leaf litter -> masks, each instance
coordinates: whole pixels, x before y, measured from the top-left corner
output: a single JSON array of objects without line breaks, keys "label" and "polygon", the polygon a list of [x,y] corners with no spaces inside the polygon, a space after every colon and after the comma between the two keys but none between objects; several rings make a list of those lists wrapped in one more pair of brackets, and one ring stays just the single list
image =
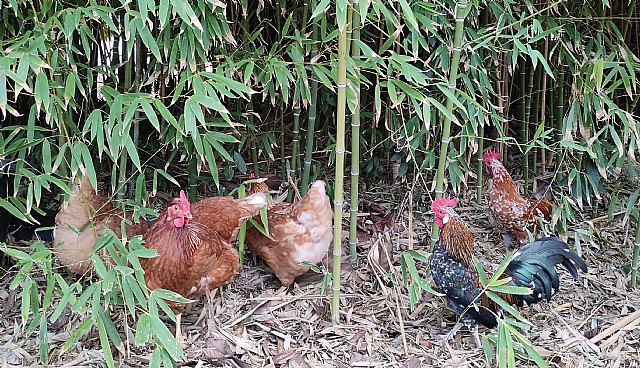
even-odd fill
[{"label": "leaf litter", "polygon": [[[445,343],[438,341],[437,336],[447,332],[455,322],[455,317],[440,297],[423,293],[414,310],[410,306],[407,289],[401,282],[400,257],[410,244],[416,244],[414,248],[427,254],[432,218],[427,212],[421,213],[429,205],[418,203],[409,220],[406,193],[402,188],[379,185],[363,193],[358,221],[358,259],[354,265],[348,261],[348,231],[343,230],[343,250],[340,325],[332,326],[330,322],[330,286],[323,294],[319,289],[323,275],[311,272],[298,278],[293,286],[284,289],[262,262],[249,255],[238,277],[215,293],[210,306],[205,296],[184,314],[182,324],[187,346],[185,359],[179,366],[270,367],[488,367],[482,350],[475,347],[472,336],[464,329],[455,342]],[[562,287],[550,302],[522,308],[522,313],[534,326],[526,335],[551,367],[640,367],[640,293],[628,289],[630,277],[622,270],[629,260],[635,229],[623,226],[621,213],[609,221],[599,221],[590,242],[582,242],[582,256],[587,262],[590,271],[575,282],[562,270]],[[0,367],[38,366],[38,342],[35,336],[24,336],[20,320],[19,293],[0,290]],[[49,329],[50,365],[64,367],[105,367],[97,331],[93,331],[82,339],[69,351],[60,354],[62,345],[84,317],[66,311]],[[489,269],[495,268],[506,254],[500,232],[486,212],[486,206],[475,203],[473,190],[462,195],[459,211],[474,232],[479,255]],[[120,357],[120,367],[148,366],[149,350],[132,345],[129,355]],[[0,282],[7,286],[15,275],[13,271],[2,276]],[[421,276],[427,277],[426,263],[417,263]],[[330,273],[332,263],[328,256],[323,263]],[[480,328],[481,335],[495,332]]]}]

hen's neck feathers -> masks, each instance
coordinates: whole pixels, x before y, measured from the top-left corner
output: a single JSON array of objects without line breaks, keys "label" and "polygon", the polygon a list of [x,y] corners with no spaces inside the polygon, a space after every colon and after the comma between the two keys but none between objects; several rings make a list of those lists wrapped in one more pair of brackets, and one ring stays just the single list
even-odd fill
[{"label": "hen's neck feathers", "polygon": [[473,267],[474,241],[473,235],[464,222],[458,217],[453,217],[441,228],[439,237],[441,244],[448,254],[450,258],[469,267]]},{"label": "hen's neck feathers", "polygon": [[[182,250],[186,256],[195,252],[198,248],[202,241],[200,238],[199,234],[202,227],[199,223],[191,222],[179,228],[174,225],[172,221],[167,219],[167,215],[166,212],[160,216],[145,238],[153,238],[153,235],[163,238],[165,240],[158,243],[161,246],[169,246],[174,243],[176,248]],[[156,248],[155,244],[151,247]]]},{"label": "hen's neck feathers", "polygon": [[517,193],[517,189],[510,175],[506,169],[500,161],[496,159],[493,163],[492,171],[493,177],[493,185],[495,186],[499,185],[504,190],[511,190]]}]

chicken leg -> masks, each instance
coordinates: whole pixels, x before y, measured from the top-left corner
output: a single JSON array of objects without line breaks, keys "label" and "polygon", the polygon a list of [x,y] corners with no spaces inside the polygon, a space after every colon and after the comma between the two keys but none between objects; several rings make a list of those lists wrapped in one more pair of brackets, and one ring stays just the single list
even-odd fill
[{"label": "chicken leg", "polygon": [[177,342],[180,347],[184,349],[185,347],[184,337],[182,336],[181,329],[181,314],[183,313],[177,313],[176,316],[176,322],[175,337]]},{"label": "chicken leg", "polygon": [[455,337],[458,331],[463,327],[463,323],[459,322],[446,334],[442,335],[438,335],[438,339],[441,341],[447,341],[454,340]]},{"label": "chicken leg", "polygon": [[[439,335],[438,337],[440,341],[445,341],[454,340],[457,333],[465,324],[461,322],[458,322],[447,334],[443,335]],[[475,343],[478,348],[482,348],[482,344],[479,335],[477,326],[469,328],[474,338]]]}]

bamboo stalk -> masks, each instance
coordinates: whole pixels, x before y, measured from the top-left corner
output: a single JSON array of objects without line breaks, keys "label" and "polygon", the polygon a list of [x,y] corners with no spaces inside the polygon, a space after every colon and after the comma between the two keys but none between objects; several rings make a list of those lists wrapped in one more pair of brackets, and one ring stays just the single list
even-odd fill
[{"label": "bamboo stalk", "polygon": [[[538,122],[543,122],[546,126],[546,107],[547,81],[548,77],[546,72],[542,72],[542,93],[540,106],[539,113],[539,117]],[[543,177],[546,173],[546,165],[547,161],[546,156],[546,151],[544,147],[540,147],[541,161],[541,174]],[[544,49],[543,56],[545,60],[549,60],[549,39],[545,36],[544,43]],[[547,17],[549,14],[550,4],[550,0],[547,0],[546,8],[547,8],[545,12]],[[542,137],[540,141],[544,143],[544,137]],[[553,121],[552,115],[550,115],[551,121]]]},{"label": "bamboo stalk", "polygon": [[197,198],[197,185],[198,181],[197,166],[197,154],[193,153],[190,157],[187,165],[188,181],[188,188],[187,192],[189,201],[195,202]]},{"label": "bamboo stalk", "polygon": [[[120,154],[118,167],[119,173],[118,171],[117,189],[116,198],[120,200],[124,199],[125,195],[125,187],[127,179],[127,174],[128,158],[123,149]],[[123,60],[127,60],[124,67],[124,92],[129,92],[132,86],[132,81],[134,58],[127,54],[127,48],[123,47],[122,51],[123,55]],[[138,36],[136,33],[136,39]]]},{"label": "bamboo stalk", "polygon": [[[305,145],[304,167],[300,194],[304,197],[308,189],[309,184],[314,142],[315,126],[317,109],[318,83],[316,78],[311,78],[310,88],[311,90],[311,98],[309,104],[307,123],[306,146]],[[317,21],[313,20],[312,33],[311,37],[312,43],[310,54],[311,61],[317,54],[318,44],[318,25]],[[315,9],[317,1],[313,0],[311,9]]]},{"label": "bamboo stalk", "polygon": [[[640,211],[636,220],[636,233],[632,259],[631,272],[631,288],[636,288],[637,284],[638,261],[640,254]],[[640,209],[640,201],[638,204],[639,211]]]},{"label": "bamboo stalk", "polygon": [[622,39],[628,46],[630,42],[627,42],[627,37],[628,33],[631,23],[633,15],[633,13],[636,8],[636,0],[630,0],[627,14],[626,21],[623,28],[622,35]]},{"label": "bamboo stalk", "polygon": [[[343,28],[339,29],[338,42],[338,67],[337,90],[337,110],[336,121],[337,129],[336,133],[335,158],[336,162],[334,194],[334,228],[333,251],[333,269],[332,292],[331,319],[333,326],[339,323],[340,294],[341,256],[342,247],[341,240],[343,199],[344,179],[345,130],[346,120],[346,87],[347,89],[346,66],[347,38],[349,22]],[[346,0],[347,11],[351,11],[349,0]]]},{"label": "bamboo stalk", "polygon": [[[521,135],[522,142],[525,143],[529,141],[529,125],[531,117],[531,107],[533,100],[533,91],[534,79],[535,71],[533,66],[529,71],[527,83],[526,103],[525,108],[525,119],[522,126]],[[524,185],[523,192],[524,194],[528,193],[529,183],[529,158],[528,153],[525,152],[522,159],[523,165],[522,171],[523,169]]]},{"label": "bamboo stalk", "polygon": [[[556,135],[556,142],[561,142],[563,135],[563,128],[564,106],[565,97],[564,90],[564,82],[565,76],[564,67],[559,61],[559,69],[558,78],[555,95],[555,111],[554,115],[556,120],[555,119]],[[562,155],[558,153],[554,156],[556,156],[556,166],[559,167],[562,162]]]},{"label": "bamboo stalk", "polygon": [[260,177],[260,170],[258,158],[258,147],[257,139],[258,141],[257,132],[255,125],[253,109],[254,109],[252,96],[250,96],[247,106],[248,112],[248,121],[251,128],[249,133],[250,147],[251,154],[252,160],[253,171],[256,178]]},{"label": "bamboo stalk", "polygon": [[[247,222],[243,221],[240,227],[237,238],[238,240],[238,247],[239,263],[242,268],[244,261],[244,253],[246,233],[247,226]],[[238,188],[238,198],[245,198],[246,196],[245,186],[241,184]]]},{"label": "bamboo stalk", "polygon": [[[460,60],[465,18],[469,12],[468,1],[466,0],[456,1],[455,20],[455,28],[453,50],[450,67],[451,67],[447,87],[453,95],[456,89],[456,82]],[[447,116],[443,116],[442,141],[440,148],[438,166],[436,177],[436,198],[442,198],[444,194],[444,174],[448,156],[448,149],[450,141],[451,125],[451,121]],[[438,227],[434,221],[432,226],[431,241],[431,249],[438,238]],[[447,98],[446,107],[447,111],[452,111],[454,102],[452,98]]]},{"label": "bamboo stalk", "polygon": [[484,150],[484,132],[485,128],[484,124],[481,124],[478,129],[478,151],[477,156],[477,168],[476,191],[476,200],[478,204],[481,204],[483,191],[482,192],[483,179],[483,175],[484,171],[482,158]]},{"label": "bamboo stalk", "polygon": [[[356,246],[358,242],[357,235],[357,223],[359,187],[360,151],[360,109],[361,105],[360,84],[358,83],[354,91],[356,95],[356,106],[351,118],[351,177],[350,192],[351,196],[350,211],[350,216],[349,249],[351,262],[355,263],[357,256]],[[359,46],[356,41],[360,39],[360,21],[353,25],[352,36],[353,38],[351,47],[352,57],[355,63],[359,63],[361,51]],[[357,69],[359,64],[355,64]],[[358,75],[358,80],[360,79],[360,75]]]},{"label": "bamboo stalk", "polygon": [[[531,120],[527,126],[530,127],[532,124],[537,130],[537,127],[540,122],[539,118],[540,114],[539,113],[542,90],[541,89],[543,75],[541,67],[536,69],[535,73],[534,88],[532,96],[534,100],[532,104],[532,109],[533,113],[530,117]],[[533,152],[532,156],[533,160],[532,168],[535,176],[538,163],[538,155],[539,151],[538,147],[534,146],[532,150]],[[529,138],[529,133],[527,141],[523,142],[524,144],[528,144]]]},{"label": "bamboo stalk", "polygon": [[281,131],[280,140],[280,151],[281,171],[285,176],[287,172],[286,158],[285,145],[285,140],[286,136],[284,122],[284,101],[280,97],[279,106],[279,111],[280,133]]},{"label": "bamboo stalk", "polygon": [[[300,138],[299,130],[300,116],[301,110],[299,101],[295,101],[293,111],[294,109],[294,123],[293,130],[292,149],[291,160],[289,176],[294,184],[296,181],[298,166],[299,136]],[[288,192],[287,199],[290,203],[292,201],[295,188],[290,188]]]}]

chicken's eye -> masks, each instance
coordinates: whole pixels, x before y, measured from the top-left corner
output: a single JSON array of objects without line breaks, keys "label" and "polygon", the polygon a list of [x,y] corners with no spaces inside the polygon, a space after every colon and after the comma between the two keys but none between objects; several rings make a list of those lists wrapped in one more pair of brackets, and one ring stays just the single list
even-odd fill
[{"label": "chicken's eye", "polygon": [[179,209],[177,205],[174,205],[173,208],[175,211],[178,211]]}]

